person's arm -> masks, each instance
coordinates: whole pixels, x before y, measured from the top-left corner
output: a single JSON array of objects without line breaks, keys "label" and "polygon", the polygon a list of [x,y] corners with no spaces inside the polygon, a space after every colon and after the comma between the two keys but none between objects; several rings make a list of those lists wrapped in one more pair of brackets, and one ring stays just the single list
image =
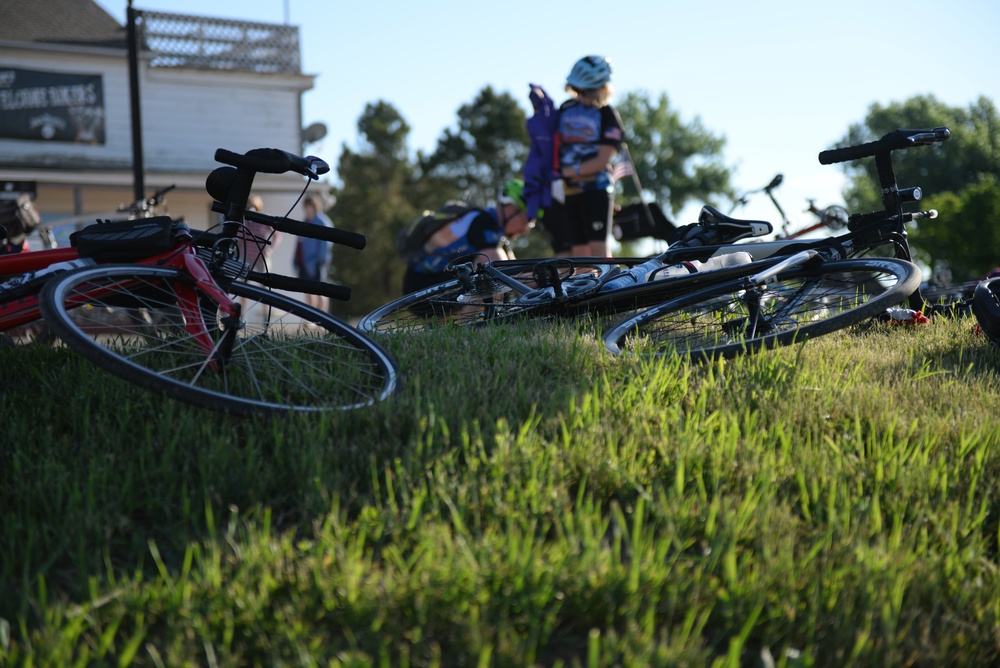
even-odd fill
[{"label": "person's arm", "polygon": [[482,212],[471,222],[467,235],[469,241],[477,250],[476,252],[486,256],[491,261],[510,259],[503,248],[504,235],[498,227],[499,223],[486,212]]},{"label": "person's arm", "polygon": [[566,166],[561,169],[561,175],[570,180],[588,180],[600,173],[608,171],[612,160],[617,152],[617,147],[610,144],[601,144],[598,148],[598,152],[596,156],[587,160],[583,161],[577,166]]}]

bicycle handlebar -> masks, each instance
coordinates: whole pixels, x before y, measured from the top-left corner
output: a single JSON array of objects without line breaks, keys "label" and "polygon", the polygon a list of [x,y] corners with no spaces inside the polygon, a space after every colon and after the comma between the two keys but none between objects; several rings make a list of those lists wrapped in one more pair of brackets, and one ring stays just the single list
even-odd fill
[{"label": "bicycle handlebar", "polygon": [[280,174],[292,171],[316,180],[321,175],[329,172],[329,165],[323,160],[315,156],[302,157],[279,149],[271,148],[264,148],[252,149],[244,154],[240,154],[221,148],[216,150],[214,158],[217,162],[261,173]]},{"label": "bicycle handlebar", "polygon": [[[244,280],[254,281],[268,287],[295,292],[323,295],[333,299],[348,301],[351,297],[351,288],[341,285],[288,276],[267,272],[247,271],[245,268],[239,271],[230,273],[230,277],[238,277]],[[221,242],[233,241],[231,237],[221,234],[205,231],[192,232],[187,226],[182,224],[181,234],[186,234],[195,246],[203,248],[212,249]]]},{"label": "bicycle handlebar", "polygon": [[867,157],[875,156],[880,153],[930,144],[944,141],[950,138],[950,131],[946,126],[929,129],[898,129],[886,134],[878,140],[859,145],[822,151],[819,155],[819,162],[825,165],[856,160]]},{"label": "bicycle handlebar", "polygon": [[[244,218],[248,220],[266,225],[280,231],[299,236],[323,240],[361,250],[365,248],[367,240],[365,235],[340,229],[317,225],[283,217],[273,216],[254,211],[244,211]],[[212,205],[212,211],[226,214],[226,207],[223,203],[216,201]]]},{"label": "bicycle handlebar", "polygon": [[143,213],[160,204],[163,200],[166,193],[176,188],[176,185],[169,185],[154,192],[151,196],[122,205],[117,208],[116,212],[125,213]]},{"label": "bicycle handlebar", "polygon": [[166,193],[176,188],[176,185],[172,184],[164,187],[154,192],[155,193],[145,200],[151,206],[161,203]]},{"label": "bicycle handlebar", "polygon": [[249,271],[247,275],[247,280],[254,281],[272,288],[297,292],[321,295],[342,301],[350,300],[352,292],[351,287],[281,275],[268,272]]}]

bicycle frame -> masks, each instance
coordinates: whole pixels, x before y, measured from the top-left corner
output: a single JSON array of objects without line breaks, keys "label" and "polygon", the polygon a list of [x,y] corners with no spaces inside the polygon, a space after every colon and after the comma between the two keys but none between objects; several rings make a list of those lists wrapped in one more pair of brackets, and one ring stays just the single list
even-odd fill
[{"label": "bicycle frame", "polygon": [[25,282],[24,275],[45,270],[53,266],[77,261],[81,259],[75,248],[67,248],[25,252],[8,255],[0,255],[0,276],[6,276],[7,280],[0,282],[0,332],[4,332],[39,319],[38,296],[37,290],[23,294],[14,290]]},{"label": "bicycle frame", "polygon": [[[241,305],[233,300],[219,287],[207,265],[197,254],[194,244],[189,240],[180,239],[170,251],[134,260],[131,264],[173,268],[181,271],[192,279],[192,284],[177,291],[178,307],[184,316],[185,328],[208,357],[212,357],[219,346],[213,341],[198,303],[195,286],[213,297],[217,302],[223,314],[223,322],[233,322],[240,317]],[[46,275],[37,273],[64,263],[82,261],[95,264],[99,263],[80,256],[75,248],[22,253],[0,257],[0,275],[17,274],[21,275],[34,273],[39,278]],[[15,289],[24,282],[20,277],[0,284],[0,331],[8,331],[39,319],[41,315],[39,307],[39,289],[12,299],[4,299],[4,291],[16,294],[13,289],[4,290],[11,283]],[[78,300],[80,305],[108,295],[112,290],[104,289],[83,295]]]},{"label": "bicycle frame", "polygon": [[[252,220],[295,235],[315,238],[360,249],[366,246],[365,236],[349,231],[322,227],[286,218],[245,210],[256,173],[280,174],[293,171],[314,180],[329,170],[328,164],[314,156],[301,157],[276,149],[254,149],[242,155],[218,148],[214,158],[227,166],[214,169],[206,183],[208,194],[214,198],[213,209],[225,215],[222,235],[198,231],[196,240],[186,225],[174,221],[174,247],[169,251],[144,255],[141,248],[136,248],[134,257],[116,262],[176,268],[192,278],[193,286],[186,298],[189,303],[180,305],[184,314],[191,316],[192,327],[199,330],[198,339],[208,353],[210,338],[198,308],[193,297],[196,286],[218,300],[223,318],[239,318],[240,310],[213,279],[220,271],[229,278],[249,279],[269,287],[316,294],[343,300],[350,299],[350,289],[343,286],[252,271],[241,261],[235,275],[229,277],[226,264],[239,256],[233,249],[245,220]],[[75,247],[25,252],[0,256],[0,291],[0,333],[40,319],[39,293],[45,282],[58,270],[71,268],[76,264],[112,264],[111,260],[83,258]],[[220,239],[227,242],[220,257],[212,256],[210,268],[198,253],[196,248],[216,244]],[[168,188],[141,202],[144,212],[161,200]],[[177,295],[182,303],[185,295]]]}]

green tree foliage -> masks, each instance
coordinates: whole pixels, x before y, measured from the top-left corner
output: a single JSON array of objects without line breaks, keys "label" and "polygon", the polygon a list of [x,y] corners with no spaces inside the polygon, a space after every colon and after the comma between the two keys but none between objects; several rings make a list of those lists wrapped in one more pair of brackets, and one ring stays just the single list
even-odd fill
[{"label": "green tree foliage", "polygon": [[[939,218],[917,227],[910,236],[911,245],[920,250],[920,257],[929,267],[950,269],[954,281],[961,282],[982,278],[988,271],[1000,265],[1000,178],[993,174],[982,174],[977,181],[965,187],[957,193],[947,192],[929,197],[922,205],[939,211]],[[955,234],[953,230],[956,225],[966,230],[966,234]]]},{"label": "green tree foliage", "polygon": [[356,152],[344,146],[337,166],[342,185],[331,190],[337,204],[328,212],[335,226],[366,234],[367,246],[363,251],[342,247],[335,247],[331,278],[352,288],[351,301],[331,304],[331,311],[342,316],[360,316],[399,295],[404,267],[395,253],[395,237],[398,230],[417,215],[421,207],[420,194],[414,187],[415,173],[407,154],[408,124],[391,104],[381,101],[367,105],[357,125],[363,148]]},{"label": "green tree foliage", "polygon": [[[922,221],[914,226],[911,242],[919,258],[933,268],[949,268],[956,280],[977,275],[984,269],[1000,264],[1000,245],[986,241],[997,219],[995,213],[990,217],[990,187],[995,188],[1000,177],[1000,118],[992,101],[982,96],[966,109],[947,106],[930,94],[911,98],[901,103],[873,104],[863,122],[852,125],[838,146],[854,145],[874,140],[897,128],[950,127],[952,134],[951,140],[931,146],[893,152],[893,164],[900,187],[920,186],[926,198],[920,208],[937,208],[941,215],[936,219]],[[873,158],[842,164],[849,179],[844,195],[850,211],[880,210],[881,204],[876,168]]]},{"label": "green tree foliage", "polygon": [[[677,214],[688,201],[709,202],[721,196],[733,198],[730,181],[733,170],[722,163],[722,156],[725,139],[714,135],[703,126],[699,117],[685,125],[678,113],[670,108],[668,96],[662,93],[654,102],[647,92],[628,92],[616,105],[625,126],[627,144],[643,190],[653,195],[662,208]],[[638,199],[635,186],[627,177],[623,182],[623,196],[626,201]]]},{"label": "green tree foliage", "polygon": [[527,154],[528,144],[525,113],[509,93],[496,93],[491,86],[485,86],[471,103],[461,106],[457,113],[457,127],[445,129],[434,152],[428,156],[419,156],[419,169],[425,177],[433,177],[450,183],[455,191],[452,197],[459,197],[478,204],[485,204],[494,200],[499,187],[507,180],[519,174]]},{"label": "green tree foliage", "polygon": [[[457,113],[457,125],[443,132],[432,155],[418,155],[418,164],[422,181],[432,185],[429,189],[440,194],[438,202],[426,208],[434,208],[447,199],[464,199],[479,206],[487,206],[495,201],[499,187],[508,180],[520,176],[529,146],[525,112],[508,92],[497,93],[491,86],[486,86],[477,95],[474,101],[461,107]],[[522,236],[513,243],[515,254],[520,257],[541,257],[551,255],[551,248],[540,226],[538,232]]]}]

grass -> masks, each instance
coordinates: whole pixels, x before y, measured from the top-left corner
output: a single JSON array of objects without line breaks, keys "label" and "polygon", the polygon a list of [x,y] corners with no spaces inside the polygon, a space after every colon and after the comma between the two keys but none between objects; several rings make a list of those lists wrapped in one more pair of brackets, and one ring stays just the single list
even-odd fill
[{"label": "grass", "polygon": [[0,456],[0,662],[15,665],[636,665],[801,666],[988,665],[1000,658],[1000,424],[1000,350],[973,334],[971,320],[937,320],[930,326],[841,334],[748,358],[695,367],[679,359],[650,360],[606,355],[587,322],[400,336],[386,343],[407,374],[403,395],[373,409],[328,417],[238,420],[157,398],[114,380],[60,349],[0,349],[0,380],[6,435]]}]

